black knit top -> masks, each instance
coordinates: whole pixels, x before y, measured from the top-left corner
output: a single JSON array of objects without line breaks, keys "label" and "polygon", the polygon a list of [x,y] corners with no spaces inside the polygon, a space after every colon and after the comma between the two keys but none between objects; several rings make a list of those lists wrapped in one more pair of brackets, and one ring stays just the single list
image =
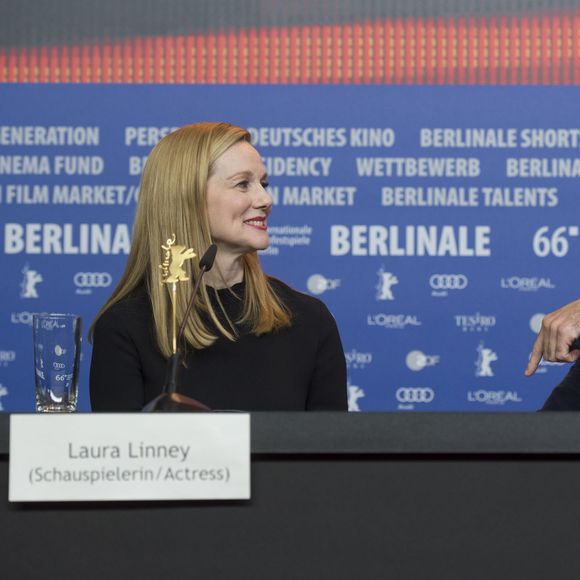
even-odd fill
[{"label": "black knit top", "polygon": [[[234,342],[220,336],[212,346],[201,350],[187,349],[186,366],[182,371],[178,392],[200,401],[214,410],[274,411],[279,410],[347,410],[345,359],[336,323],[325,305],[319,300],[296,291],[276,279],[270,279],[271,284],[292,315],[292,327],[256,337],[242,327],[237,327],[240,337]],[[95,327],[90,377],[91,404],[93,411],[137,411],[160,393],[165,380],[166,360],[156,346],[150,302],[145,289],[141,287],[132,295],[111,307],[98,321]],[[217,293],[231,321],[239,318],[245,287],[243,282],[229,289],[217,290],[209,289],[215,303]]]}]

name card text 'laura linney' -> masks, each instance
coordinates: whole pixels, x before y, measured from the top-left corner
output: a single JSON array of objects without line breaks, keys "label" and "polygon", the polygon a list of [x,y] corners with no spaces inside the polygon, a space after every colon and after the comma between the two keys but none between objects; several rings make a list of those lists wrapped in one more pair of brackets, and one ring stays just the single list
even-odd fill
[{"label": "name card text 'laura linney'", "polygon": [[44,501],[185,500],[250,499],[250,414],[208,414],[30,414],[11,415],[10,430],[10,461],[9,500],[13,502]]}]

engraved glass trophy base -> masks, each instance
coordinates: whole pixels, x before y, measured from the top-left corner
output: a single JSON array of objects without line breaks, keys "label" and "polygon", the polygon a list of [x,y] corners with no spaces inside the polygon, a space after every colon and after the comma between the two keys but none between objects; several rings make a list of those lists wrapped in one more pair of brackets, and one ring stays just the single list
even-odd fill
[{"label": "engraved glass trophy base", "polygon": [[63,404],[51,402],[49,403],[44,403],[38,400],[36,402],[36,411],[44,413],[65,413],[76,412],[76,405],[69,403]]}]

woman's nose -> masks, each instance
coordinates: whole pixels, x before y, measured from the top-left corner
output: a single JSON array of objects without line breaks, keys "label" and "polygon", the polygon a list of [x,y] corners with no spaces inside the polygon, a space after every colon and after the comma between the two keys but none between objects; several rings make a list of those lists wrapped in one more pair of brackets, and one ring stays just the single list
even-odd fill
[{"label": "woman's nose", "polygon": [[258,187],[258,190],[254,200],[254,208],[269,208],[273,205],[273,200],[271,196],[267,190],[261,183]]}]

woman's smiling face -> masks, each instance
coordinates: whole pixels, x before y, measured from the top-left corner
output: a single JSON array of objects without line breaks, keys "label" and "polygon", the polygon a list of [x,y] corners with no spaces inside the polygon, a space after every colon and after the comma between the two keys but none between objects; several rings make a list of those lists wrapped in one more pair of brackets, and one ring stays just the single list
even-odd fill
[{"label": "woman's smiling face", "polygon": [[269,243],[267,228],[267,218],[272,208],[272,199],[267,191],[267,174],[259,154],[251,144],[245,141],[240,141],[231,147],[217,159],[207,183],[207,207],[210,229],[213,241],[217,244],[220,253],[237,257],[250,252],[267,248]]}]

